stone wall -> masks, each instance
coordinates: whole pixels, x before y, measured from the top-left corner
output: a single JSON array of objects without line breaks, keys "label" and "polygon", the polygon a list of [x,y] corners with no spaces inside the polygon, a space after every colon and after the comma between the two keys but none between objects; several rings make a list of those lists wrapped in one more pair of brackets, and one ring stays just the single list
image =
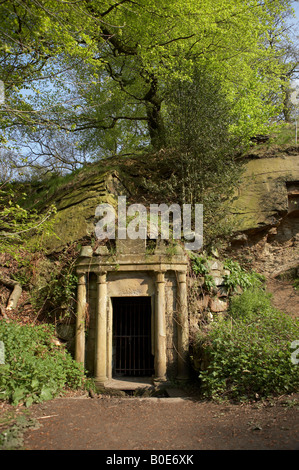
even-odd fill
[{"label": "stone wall", "polygon": [[[201,321],[213,321],[214,316],[220,315],[227,311],[229,304],[229,292],[225,285],[225,276],[229,275],[230,271],[224,268],[223,262],[217,259],[211,259],[206,262],[209,269],[205,277],[203,276],[189,277],[189,297],[191,298],[189,311],[190,331],[191,338],[194,337],[199,329]],[[208,275],[209,281],[209,288],[205,286],[205,280]]]}]

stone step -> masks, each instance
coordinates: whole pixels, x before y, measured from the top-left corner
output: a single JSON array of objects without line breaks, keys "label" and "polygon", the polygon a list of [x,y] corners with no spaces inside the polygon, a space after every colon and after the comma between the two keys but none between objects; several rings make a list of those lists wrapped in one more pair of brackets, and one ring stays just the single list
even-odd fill
[{"label": "stone step", "polygon": [[172,398],[188,398],[188,396],[184,390],[177,388],[166,388],[166,391],[169,397]]},{"label": "stone step", "polygon": [[114,379],[108,380],[105,384],[105,388],[119,390],[129,390],[146,389],[151,388],[153,387],[153,383],[151,378],[141,377],[143,378],[127,379],[124,378],[120,379]]}]

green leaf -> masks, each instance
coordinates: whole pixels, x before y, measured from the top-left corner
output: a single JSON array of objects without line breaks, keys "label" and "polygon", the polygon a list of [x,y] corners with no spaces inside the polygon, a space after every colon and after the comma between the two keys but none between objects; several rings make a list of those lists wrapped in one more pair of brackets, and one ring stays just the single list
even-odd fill
[{"label": "green leaf", "polygon": [[26,389],[22,388],[16,388],[13,393],[12,396],[12,401],[13,405],[17,405],[24,397],[26,393]]},{"label": "green leaf", "polygon": [[52,392],[51,389],[44,386],[43,386],[40,394],[40,398],[43,400],[49,400],[53,398]]}]

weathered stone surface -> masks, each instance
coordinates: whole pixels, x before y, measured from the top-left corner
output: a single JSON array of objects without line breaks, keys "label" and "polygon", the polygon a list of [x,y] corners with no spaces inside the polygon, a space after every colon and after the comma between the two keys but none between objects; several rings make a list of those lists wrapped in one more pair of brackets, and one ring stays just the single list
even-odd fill
[{"label": "weathered stone surface", "polygon": [[211,311],[217,313],[226,311],[228,308],[228,302],[220,299],[218,298],[211,298],[209,302],[209,307]]},{"label": "weathered stone surface", "polygon": [[202,311],[208,308],[210,300],[210,296],[206,295],[201,297],[197,300],[197,308],[201,311]]},{"label": "weathered stone surface", "polygon": [[122,239],[124,240],[118,239],[116,241],[116,247],[117,253],[122,254],[144,254],[146,250],[146,240],[142,239],[132,239],[126,238],[128,239]]},{"label": "weathered stone surface", "polygon": [[85,257],[92,257],[93,255],[93,250],[91,246],[83,246],[80,252],[80,255],[78,256]]},{"label": "weathered stone surface", "polygon": [[248,161],[242,183],[239,189],[236,200],[233,205],[233,211],[237,225],[237,231],[241,231],[259,229],[263,227],[276,225],[282,215],[288,213],[288,195],[286,183],[299,180],[299,148],[298,155],[281,154],[270,158],[259,158]]},{"label": "weathered stone surface", "polygon": [[56,192],[47,202],[54,203],[57,209],[53,227],[55,234],[44,241],[45,247],[48,251],[59,251],[65,246],[88,237],[93,237],[95,232],[95,211],[97,206],[102,203],[108,203],[115,207],[117,202],[116,196],[125,192],[113,168],[107,172],[107,167],[99,165],[92,169],[84,170],[74,177],[72,181],[58,188]]},{"label": "weathered stone surface", "polygon": [[[94,237],[95,223],[95,208],[102,203],[108,203],[116,207],[117,195],[127,195],[128,203],[134,194],[134,202],[143,202],[141,179],[154,171],[155,160],[148,157],[138,157],[121,161],[115,157],[86,168],[57,188],[50,198],[46,187],[37,190],[34,205],[39,202],[40,207],[44,208],[46,204],[54,203],[58,209],[55,217],[54,230],[56,235],[45,241],[45,248],[49,251],[58,251],[67,245],[78,242],[89,237]],[[290,210],[288,196],[288,191],[292,191],[292,201],[297,196],[290,186],[292,182],[299,181],[299,147],[296,155],[296,151],[273,154],[267,158],[256,158],[248,159],[242,183],[236,195],[236,199],[232,206],[232,216],[235,222],[235,236],[234,243],[244,247],[248,242],[248,233],[254,233],[265,228],[277,227]],[[214,259],[209,266],[211,270],[220,270],[219,261]],[[288,236],[289,227],[284,223],[284,237]],[[157,254],[161,247],[157,245]],[[275,237],[274,232],[268,235]]]}]

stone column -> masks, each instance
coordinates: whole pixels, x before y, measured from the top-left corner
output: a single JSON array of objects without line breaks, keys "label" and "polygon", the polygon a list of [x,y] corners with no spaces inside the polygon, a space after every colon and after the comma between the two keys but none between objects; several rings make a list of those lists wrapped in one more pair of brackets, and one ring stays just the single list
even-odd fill
[{"label": "stone column", "polygon": [[78,273],[77,300],[77,310],[76,325],[75,348],[75,360],[80,363],[84,365],[85,361],[85,321],[86,299],[86,280],[85,273]]},{"label": "stone column", "polygon": [[155,367],[155,380],[160,381],[166,381],[166,332],[165,309],[165,281],[164,272],[158,272],[156,275],[156,291],[155,314],[155,359],[154,363]]},{"label": "stone column", "polygon": [[97,275],[97,307],[96,330],[95,357],[95,383],[99,385],[103,385],[107,380],[107,293],[106,272],[102,272]]},{"label": "stone column", "polygon": [[177,380],[184,380],[188,379],[188,363],[189,341],[189,329],[188,318],[187,295],[186,272],[178,272],[177,280],[178,282],[178,303],[177,307],[178,313],[178,373]]}]

